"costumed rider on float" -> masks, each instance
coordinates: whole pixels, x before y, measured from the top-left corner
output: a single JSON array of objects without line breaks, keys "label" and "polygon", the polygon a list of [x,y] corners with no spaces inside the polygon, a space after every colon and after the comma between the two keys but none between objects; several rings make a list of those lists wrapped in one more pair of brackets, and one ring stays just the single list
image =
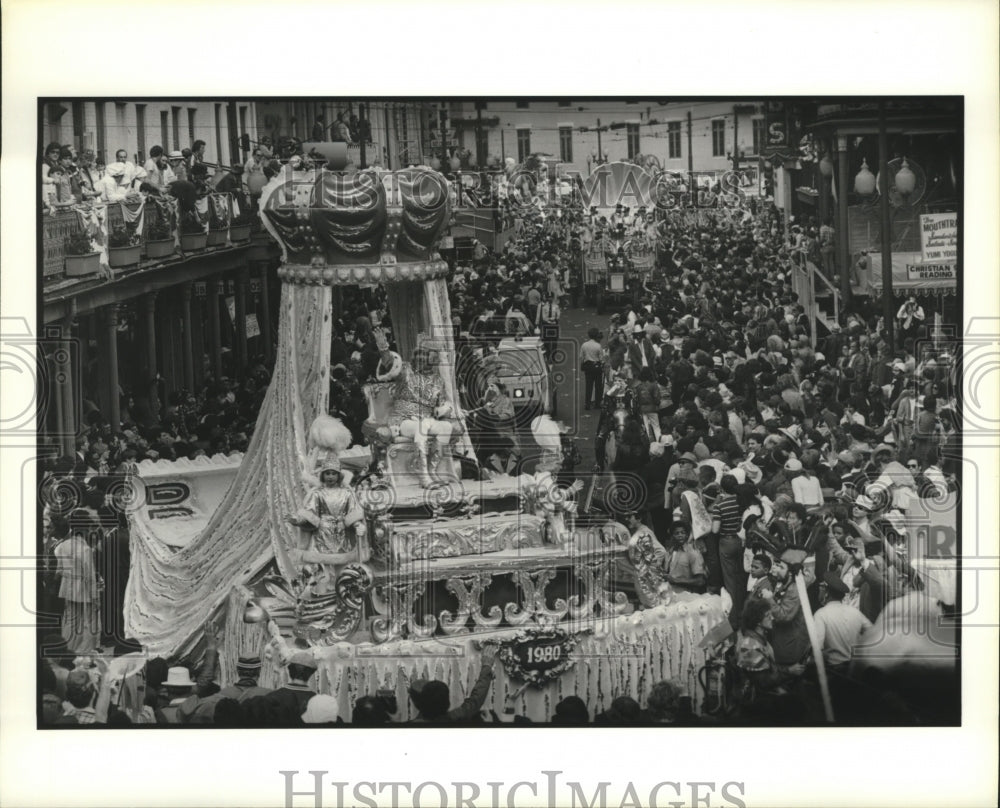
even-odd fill
[{"label": "costumed rider on float", "polygon": [[364,511],[341,466],[338,455],[351,444],[351,432],[337,419],[328,415],[319,415],[310,427],[309,440],[313,447],[308,462],[315,470],[315,475],[303,474],[303,480],[311,487],[296,513],[287,515],[286,521],[301,528],[298,546],[291,550],[290,558],[305,577],[318,584],[321,578],[332,582],[334,576],[327,573],[338,571],[351,562],[366,562],[370,556]]},{"label": "costumed rider on float", "polygon": [[377,332],[376,341],[382,355],[379,368],[379,380],[395,381],[393,404],[386,428],[390,434],[380,436],[389,444],[397,435],[412,439],[416,448],[419,479],[421,487],[430,488],[435,484],[431,476],[436,470],[443,450],[456,443],[465,430],[447,396],[443,378],[438,371],[439,353],[418,342],[410,363],[396,361],[399,357],[390,351],[384,334]]}]

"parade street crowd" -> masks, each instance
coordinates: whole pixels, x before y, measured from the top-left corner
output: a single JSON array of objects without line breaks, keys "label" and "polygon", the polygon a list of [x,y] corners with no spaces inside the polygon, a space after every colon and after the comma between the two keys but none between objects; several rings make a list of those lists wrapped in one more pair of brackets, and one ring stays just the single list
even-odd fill
[{"label": "parade street crowd", "polygon": [[[955,490],[959,444],[953,356],[937,346],[918,300],[902,301],[892,340],[877,306],[862,296],[844,303],[837,323],[818,334],[792,289],[792,273],[822,245],[821,223],[805,220],[787,233],[779,210],[764,201],[751,210],[669,211],[650,220],[642,211],[618,210],[604,221],[579,206],[520,210],[516,234],[497,252],[478,244],[468,260],[455,261],[449,283],[457,355],[456,374],[463,407],[480,415],[473,435],[479,465],[488,473],[515,473],[525,456],[527,437],[514,421],[508,391],[484,369],[503,337],[539,334],[553,364],[565,312],[590,306],[583,287],[582,254],[606,227],[627,227],[655,238],[656,267],[633,282],[626,299],[582,339],[571,374],[581,410],[598,409],[595,463],[608,482],[595,505],[628,527],[633,542],[649,549],[652,568],[673,590],[723,595],[733,633],[727,658],[733,709],[723,716],[694,715],[691,693],[677,680],[653,683],[640,701],[621,695],[599,714],[575,695],[557,703],[551,721],[563,724],[811,723],[822,718],[804,610],[812,613],[839,712],[845,722],[918,724],[921,713],[894,682],[852,679],[852,651],[891,600],[926,586],[911,562],[915,539],[907,517],[923,500],[944,501]],[[151,659],[145,663],[143,709],[129,713],[117,708],[122,683],[107,675],[108,658],[136,649],[124,633],[122,611],[129,568],[129,529],[120,481],[138,473],[141,461],[244,452],[271,376],[264,360],[255,357],[248,367],[230,367],[217,379],[206,365],[202,387],[160,397],[158,382],[122,392],[122,422],[114,424],[88,400],[76,453],[49,462],[42,490],[45,512],[42,611],[49,619],[39,671],[40,721],[58,726],[150,724],[240,727],[391,723],[400,706],[374,693],[359,699],[346,716],[332,697],[316,693],[316,664],[309,653],[296,652],[287,666],[287,684],[273,690],[259,686],[260,657],[240,657],[237,681],[219,680],[217,628],[207,625],[201,659]],[[367,409],[363,386],[384,371],[377,335],[393,333],[382,290],[346,290],[331,344],[331,409],[361,445]],[[443,681],[412,681],[407,689],[420,723],[500,721],[482,710],[494,673],[494,651],[486,650],[479,678],[466,699],[456,704]],[[83,195],[113,194],[110,181],[84,182],[87,165],[72,171]],[[44,181],[64,182],[74,156],[62,149]],[[807,584],[805,604],[794,581],[801,574]],[[570,479],[579,453],[565,452]]]}]

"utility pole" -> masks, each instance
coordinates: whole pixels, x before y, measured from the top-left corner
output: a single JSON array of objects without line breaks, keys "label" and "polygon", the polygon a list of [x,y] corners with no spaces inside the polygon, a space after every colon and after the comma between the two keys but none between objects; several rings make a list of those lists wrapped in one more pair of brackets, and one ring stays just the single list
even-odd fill
[{"label": "utility pole", "polygon": [[738,107],[734,105],[734,135],[733,156],[732,163],[733,171],[736,172],[739,167],[739,156],[738,133]]},{"label": "utility pole", "polygon": [[891,346],[895,346],[894,335],[894,310],[891,233],[892,222],[889,195],[888,141],[886,120],[885,101],[881,100],[878,106],[879,189],[882,225],[881,229],[882,265],[882,293],[884,326]]},{"label": "utility pole", "polygon": [[688,154],[689,196],[693,206],[696,206],[696,190],[694,180],[693,157],[692,115],[690,109],[687,113]]},{"label": "utility pole", "polygon": [[360,102],[358,106],[359,118],[359,126],[358,124],[360,147],[360,169],[367,169],[367,154],[366,149],[367,131],[365,125],[367,114],[366,103]]},{"label": "utility pole", "polygon": [[597,162],[599,166],[603,160],[603,156],[601,140],[601,121],[599,117],[597,120]]},{"label": "utility pole", "polygon": [[483,147],[482,128],[482,116],[483,106],[482,102],[477,102],[476,107],[477,112],[476,131],[476,162],[478,167],[482,169],[486,162],[487,156]]},{"label": "utility pole", "polygon": [[[392,170],[393,166],[392,151],[390,131],[390,118],[389,103],[385,102],[383,110],[385,138],[384,150],[386,159],[386,169]],[[396,150],[398,155],[398,132],[397,139]]]},{"label": "utility pole", "polygon": [[441,155],[442,169],[445,170],[448,161],[447,142],[447,110],[446,106],[442,106],[440,113],[440,126],[441,148]]}]

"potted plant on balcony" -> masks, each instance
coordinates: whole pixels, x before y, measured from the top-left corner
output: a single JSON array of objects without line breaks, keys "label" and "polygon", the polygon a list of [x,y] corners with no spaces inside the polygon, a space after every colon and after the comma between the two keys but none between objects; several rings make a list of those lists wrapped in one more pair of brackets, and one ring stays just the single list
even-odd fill
[{"label": "potted plant on balcony", "polygon": [[65,273],[67,277],[77,277],[95,274],[100,271],[100,253],[94,250],[91,238],[83,232],[78,232],[66,238],[64,243],[65,261]]},{"label": "potted plant on balcony", "polygon": [[150,227],[146,234],[145,249],[147,258],[163,258],[172,255],[175,249],[175,242],[172,229],[166,221],[158,221]]},{"label": "potted plant on balcony", "polygon": [[226,245],[228,238],[228,234],[230,223],[230,213],[227,206],[222,212],[214,204],[210,204],[211,213],[207,241],[209,247]]},{"label": "potted plant on balcony", "polygon": [[234,243],[247,241],[250,237],[252,222],[249,212],[245,211],[241,211],[239,215],[235,216],[230,223],[229,234],[230,241]]},{"label": "potted plant on balcony", "polygon": [[188,214],[182,220],[180,226],[180,243],[181,249],[185,252],[189,252],[201,250],[206,247],[208,236],[204,228],[204,226],[194,214]]},{"label": "potted plant on balcony", "polygon": [[135,265],[139,263],[141,255],[141,246],[138,235],[130,232],[125,226],[118,226],[111,231],[108,240],[108,262],[110,267],[117,268]]}]

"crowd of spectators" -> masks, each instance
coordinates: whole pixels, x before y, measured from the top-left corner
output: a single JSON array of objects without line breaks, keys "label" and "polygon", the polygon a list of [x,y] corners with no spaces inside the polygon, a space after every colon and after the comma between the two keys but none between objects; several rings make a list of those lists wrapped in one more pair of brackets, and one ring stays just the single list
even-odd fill
[{"label": "crowd of spectators", "polygon": [[[792,694],[811,674],[803,608],[814,612],[828,666],[846,673],[852,648],[891,598],[925,585],[910,563],[913,545],[906,514],[923,498],[945,499],[955,487],[958,439],[952,356],[934,341],[913,300],[901,307],[893,341],[875,309],[864,299],[847,302],[837,323],[813,339],[811,322],[792,290],[797,235],[785,236],[774,206],[762,205],[755,215],[716,211],[696,221],[669,214],[658,222],[659,260],[655,272],[602,328],[593,327],[580,353],[587,406],[600,409],[597,468],[640,493],[629,510],[606,506],[632,533],[632,542],[651,534],[663,580],[677,591],[724,593],[730,605],[734,665],[742,677],[747,708]],[[48,603],[63,619],[62,654],[42,677],[43,711],[63,699],[62,723],[127,722],[126,716],[102,706],[97,645],[121,636],[110,613],[120,612],[128,527],[109,489],[112,478],[136,473],[140,461],[244,452],[270,377],[261,364],[243,375],[244,382],[212,378],[200,391],[172,393],[162,407],[154,395],[125,398],[123,424],[111,426],[93,404],[84,403],[87,428],[78,438],[76,456],[53,461],[45,483],[56,493],[69,480],[77,491],[64,508],[54,493],[47,511]],[[456,375],[463,406],[474,412],[493,400],[484,367],[503,337],[539,334],[554,362],[561,309],[579,305],[582,288],[580,249],[594,237],[592,220],[581,208],[546,214],[522,211],[517,235],[495,252],[476,244],[471,255],[454,267],[449,286],[457,355]],[[289,684],[267,693],[255,684],[260,660],[241,659],[240,680],[221,689],[216,677],[214,632],[208,631],[209,651],[200,667],[155,659],[146,666],[146,710],[136,721],[234,726],[347,723],[334,701],[309,689],[316,663],[302,651],[288,665]],[[376,329],[392,334],[385,294],[378,289],[349,292],[333,327],[330,409],[363,445],[362,423],[368,414],[363,385],[380,377]],[[564,699],[556,708],[553,722],[629,724],[691,722],[690,697],[677,682],[654,685],[645,708],[623,696],[597,717],[577,698]],[[494,661],[484,653],[482,676],[464,704],[454,709],[443,682],[411,682],[410,694],[421,722],[509,721],[509,715],[480,715]],[[398,712],[387,697],[372,694],[355,703],[353,723],[387,723]],[[123,168],[128,187],[163,186],[175,161],[168,154],[165,166]],[[613,449],[608,451],[608,414],[621,405],[627,412]],[[512,434],[504,458],[480,454],[503,471],[520,450]],[[271,154],[255,150],[245,174],[263,172]],[[64,608],[76,596],[91,604],[104,597],[104,610]],[[84,548],[61,559],[58,546],[83,536]],[[94,586],[67,586],[68,579],[93,573]],[[59,164],[76,159],[61,148],[45,152]],[[802,604],[794,580],[806,579],[809,604]],[[198,165],[196,149],[189,164],[181,153],[183,173]],[[74,177],[90,166],[83,155]]]}]

